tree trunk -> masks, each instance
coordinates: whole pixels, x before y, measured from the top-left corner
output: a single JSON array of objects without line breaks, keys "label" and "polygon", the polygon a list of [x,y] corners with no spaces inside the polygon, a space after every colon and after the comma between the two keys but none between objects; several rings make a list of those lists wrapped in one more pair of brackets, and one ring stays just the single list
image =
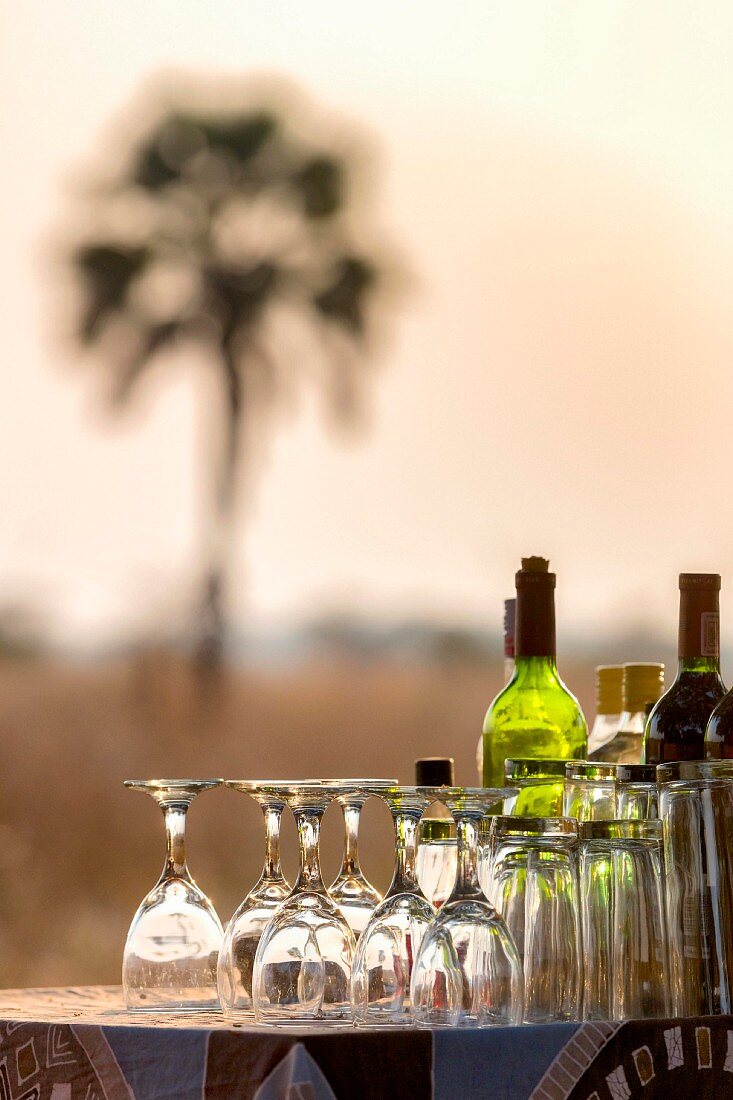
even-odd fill
[{"label": "tree trunk", "polygon": [[228,577],[236,512],[238,479],[244,405],[242,380],[232,348],[226,346],[222,352],[222,360],[224,383],[224,417],[222,446],[218,461],[218,469],[215,477],[213,527],[207,553],[200,604],[195,654],[196,668],[208,678],[221,670],[226,640],[226,609]]}]

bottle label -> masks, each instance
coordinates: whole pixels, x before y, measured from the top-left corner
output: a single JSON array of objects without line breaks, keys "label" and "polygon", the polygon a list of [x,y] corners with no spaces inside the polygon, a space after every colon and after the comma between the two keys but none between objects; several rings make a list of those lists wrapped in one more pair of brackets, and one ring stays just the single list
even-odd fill
[{"label": "bottle label", "polygon": [[706,611],[701,613],[701,646],[700,655],[703,657],[710,657],[715,658],[719,656],[719,612]]}]

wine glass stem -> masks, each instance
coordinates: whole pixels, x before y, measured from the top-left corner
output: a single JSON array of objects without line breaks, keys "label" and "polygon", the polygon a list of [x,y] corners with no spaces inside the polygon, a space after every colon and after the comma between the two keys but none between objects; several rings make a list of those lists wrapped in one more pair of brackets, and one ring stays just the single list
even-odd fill
[{"label": "wine glass stem", "polygon": [[358,876],[360,872],[358,853],[358,834],[361,809],[361,805],[346,805],[342,806],[345,826],[345,847],[341,875]]},{"label": "wine glass stem", "polygon": [[163,812],[166,831],[167,849],[166,863],[164,873],[164,878],[179,877],[188,877],[185,850],[185,826],[187,806],[177,803],[170,805],[163,805]]},{"label": "wine glass stem", "polygon": [[394,812],[395,848],[395,868],[390,893],[407,892],[415,891],[418,887],[416,868],[416,855],[418,824],[421,814],[398,810]]},{"label": "wine glass stem", "polygon": [[262,878],[270,880],[282,880],[283,876],[282,872],[280,854],[280,831],[282,812],[281,807],[264,806],[263,810],[266,835],[265,860]]},{"label": "wine glass stem", "polygon": [[322,877],[319,859],[319,842],[321,821],[324,809],[309,807],[296,809],[295,814],[299,840],[300,864],[298,879],[295,886],[295,890],[312,890],[318,892],[326,892]]},{"label": "wine glass stem", "polygon": [[457,873],[455,887],[453,892],[454,896],[463,898],[481,895],[482,891],[480,886],[478,872],[478,849],[482,815],[478,813],[468,813],[464,810],[455,813],[457,842]]}]

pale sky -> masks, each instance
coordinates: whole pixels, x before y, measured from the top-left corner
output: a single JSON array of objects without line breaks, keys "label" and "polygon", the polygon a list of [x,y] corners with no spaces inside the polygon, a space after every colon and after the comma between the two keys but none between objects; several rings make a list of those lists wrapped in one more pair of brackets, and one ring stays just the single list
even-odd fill
[{"label": "pale sky", "polygon": [[344,606],[382,615],[430,613],[496,626],[521,554],[546,554],[557,571],[560,622],[600,633],[641,621],[673,633],[679,569],[717,570],[724,574],[723,612],[733,621],[733,512],[725,501],[733,450],[733,140],[733,8],[728,2],[557,2],[373,3],[176,0],[45,0],[6,5],[0,20],[3,157],[0,274],[5,353],[0,382],[0,601],[29,597],[47,613],[58,640],[109,639],[169,614],[195,562],[202,497],[200,379],[187,368],[140,402],[139,415],[113,423],[96,413],[93,382],[54,337],[53,296],[46,272],[51,241],[67,207],[70,181],[142,81],[161,67],[210,72],[283,71],[301,83],[317,102],[362,122],[377,135],[382,154],[378,217],[408,260],[416,278],[379,371],[369,436],[346,446],[325,434],[313,401],[279,429],[239,543],[238,618],[272,623]]}]

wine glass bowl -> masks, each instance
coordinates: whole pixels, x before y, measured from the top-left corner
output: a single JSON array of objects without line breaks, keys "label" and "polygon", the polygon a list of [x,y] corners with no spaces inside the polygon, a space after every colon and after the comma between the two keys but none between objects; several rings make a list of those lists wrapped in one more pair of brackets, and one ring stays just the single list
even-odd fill
[{"label": "wine glass bowl", "polygon": [[123,959],[123,991],[128,1008],[135,1011],[203,1011],[218,1008],[216,977],[217,958],[223,935],[221,923],[210,901],[193,880],[186,864],[184,839],[186,813],[193,798],[200,792],[220,785],[221,780],[156,780],[126,780],[127,788],[150,794],[162,809],[166,828],[167,856],[161,877],[139,906],[128,932]]},{"label": "wine glass bowl", "polygon": [[348,1023],[351,1019],[350,993],[351,971],[355,945],[354,935],[340,909],[327,892],[321,873],[318,850],[321,821],[326,808],[339,792],[345,794],[353,787],[330,781],[298,782],[262,786],[263,791],[283,799],[294,813],[299,836],[300,868],[297,880],[290,894],[277,910],[263,932],[258,944],[254,962],[253,997],[255,1014],[258,1022],[301,1025],[308,1022],[327,1023]]},{"label": "wine glass bowl", "polygon": [[435,914],[435,910],[419,887],[416,871],[417,830],[422,813],[434,799],[421,794],[416,787],[396,786],[371,790],[387,803],[393,818],[395,837],[395,867],[392,882],[383,900],[375,909],[358,942],[353,967],[351,996],[356,1023],[406,1025],[412,1024],[410,981],[413,961],[423,936]]},{"label": "wine glass bowl", "polygon": [[223,1011],[228,1015],[253,1015],[252,988],[255,954],[262,934],[275,912],[291,892],[291,887],[282,874],[279,843],[281,816],[286,804],[283,798],[271,792],[271,784],[252,781],[226,780],[226,786],[250,795],[263,811],[266,839],[264,866],[260,878],[241,903],[227,925],[218,958],[217,977],[219,997]]}]

